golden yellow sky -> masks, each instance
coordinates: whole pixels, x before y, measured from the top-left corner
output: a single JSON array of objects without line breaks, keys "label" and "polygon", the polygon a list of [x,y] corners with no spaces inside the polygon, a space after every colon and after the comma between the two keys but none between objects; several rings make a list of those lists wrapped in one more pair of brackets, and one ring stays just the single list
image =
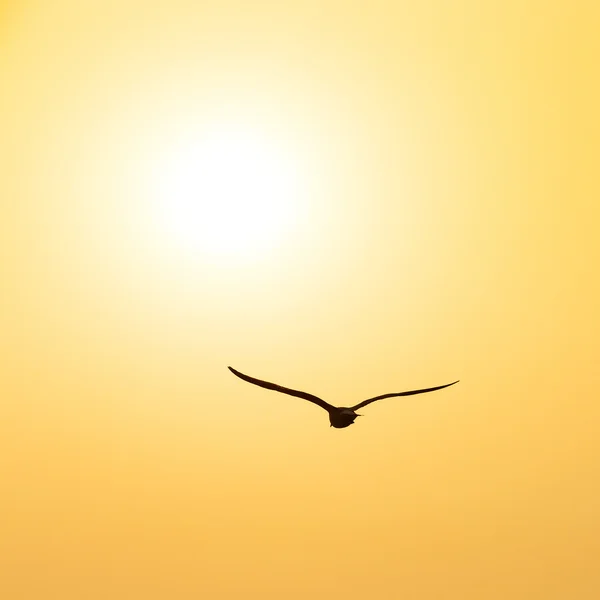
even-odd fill
[{"label": "golden yellow sky", "polygon": [[[0,3],[0,279],[0,456],[0,597],[10,599],[232,599],[591,600],[600,596],[600,440],[600,316],[598,25],[600,10],[591,2],[425,0],[421,2],[275,1],[26,0]],[[178,189],[168,175],[186,143],[199,144],[209,131],[258,136],[295,171],[294,183],[279,199],[288,224],[226,254],[183,243],[165,223]],[[434,394],[386,400],[368,407],[355,427],[335,431],[318,407],[245,384],[228,373],[227,367],[318,394],[334,404],[353,404],[371,395],[462,380],[459,385]],[[221,222],[210,230],[221,242],[233,233]]]}]

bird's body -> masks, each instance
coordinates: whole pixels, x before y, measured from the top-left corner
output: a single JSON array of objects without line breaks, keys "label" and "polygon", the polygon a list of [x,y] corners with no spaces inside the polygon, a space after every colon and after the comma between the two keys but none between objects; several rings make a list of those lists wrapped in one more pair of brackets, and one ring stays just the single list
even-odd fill
[{"label": "bird's body", "polygon": [[456,384],[458,380],[452,383],[430,388],[394,393],[385,394],[368,399],[352,407],[336,407],[326,402],[318,397],[308,393],[288,388],[272,383],[254,378],[244,374],[230,367],[228,367],[231,372],[243,380],[258,386],[290,395],[302,398],[315,404],[327,411],[329,415],[330,425],[335,428],[345,428],[352,424],[359,415],[356,410],[378,400],[391,397],[400,396],[406,396],[435,391]]},{"label": "bird's body", "polygon": [[344,407],[334,407],[334,409],[329,411],[330,426],[337,428],[344,428],[354,423],[355,419],[359,416],[361,416],[354,411],[350,408]]}]

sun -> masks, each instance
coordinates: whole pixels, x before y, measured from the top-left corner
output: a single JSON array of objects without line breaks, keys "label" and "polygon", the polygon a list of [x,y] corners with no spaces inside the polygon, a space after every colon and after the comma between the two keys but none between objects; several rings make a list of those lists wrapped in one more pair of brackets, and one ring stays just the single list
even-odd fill
[{"label": "sun", "polygon": [[191,251],[213,256],[241,259],[258,257],[274,250],[289,234],[298,216],[298,198],[299,184],[296,165],[284,148],[257,131],[238,129],[219,128],[175,146],[158,170],[158,206],[157,217],[161,227],[176,244]]}]

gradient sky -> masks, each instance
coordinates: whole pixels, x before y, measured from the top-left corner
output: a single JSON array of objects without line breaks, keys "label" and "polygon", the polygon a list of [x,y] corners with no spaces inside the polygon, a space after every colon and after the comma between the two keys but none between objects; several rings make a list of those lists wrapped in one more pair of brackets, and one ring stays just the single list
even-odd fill
[{"label": "gradient sky", "polygon": [[[0,596],[7,599],[234,599],[589,600],[600,597],[599,358],[600,316],[598,24],[600,13],[595,2],[425,0],[421,2],[283,1],[26,0],[0,3],[0,278],[0,471]],[[260,134],[295,169],[297,186],[279,201],[293,215],[282,234],[225,255],[182,244],[157,214],[157,182],[181,156],[182,139],[195,144],[209,130]],[[462,380],[458,385],[431,395],[391,399],[369,406],[354,427],[330,430],[325,412],[305,402],[251,386],[230,375],[227,367],[314,393],[335,404],[352,404],[372,395]]]}]

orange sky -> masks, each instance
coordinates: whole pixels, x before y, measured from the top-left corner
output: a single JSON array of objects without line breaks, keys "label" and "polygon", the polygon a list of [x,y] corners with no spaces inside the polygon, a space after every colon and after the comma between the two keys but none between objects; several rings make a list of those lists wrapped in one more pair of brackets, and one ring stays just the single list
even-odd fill
[{"label": "orange sky", "polygon": [[[26,0],[0,3],[0,165],[0,308],[0,472],[0,597],[15,599],[256,599],[589,600],[600,596],[599,372],[598,107],[599,12],[594,2],[355,2],[328,0],[299,2]],[[167,165],[182,160],[182,140],[199,144],[208,131],[258,135],[293,167],[296,179],[278,201],[291,217],[221,254],[185,244],[165,224],[178,192]],[[314,393],[335,404],[352,404],[372,395],[462,380],[457,386],[429,395],[386,400],[368,407],[355,427],[329,429],[326,413],[308,403],[247,385],[226,371],[229,364],[249,374]],[[203,234],[231,240],[235,209],[230,223],[215,220]],[[257,204],[255,226],[271,214]],[[225,165],[235,181],[243,164]],[[159,194],[156,181],[164,177],[168,188]]]}]

